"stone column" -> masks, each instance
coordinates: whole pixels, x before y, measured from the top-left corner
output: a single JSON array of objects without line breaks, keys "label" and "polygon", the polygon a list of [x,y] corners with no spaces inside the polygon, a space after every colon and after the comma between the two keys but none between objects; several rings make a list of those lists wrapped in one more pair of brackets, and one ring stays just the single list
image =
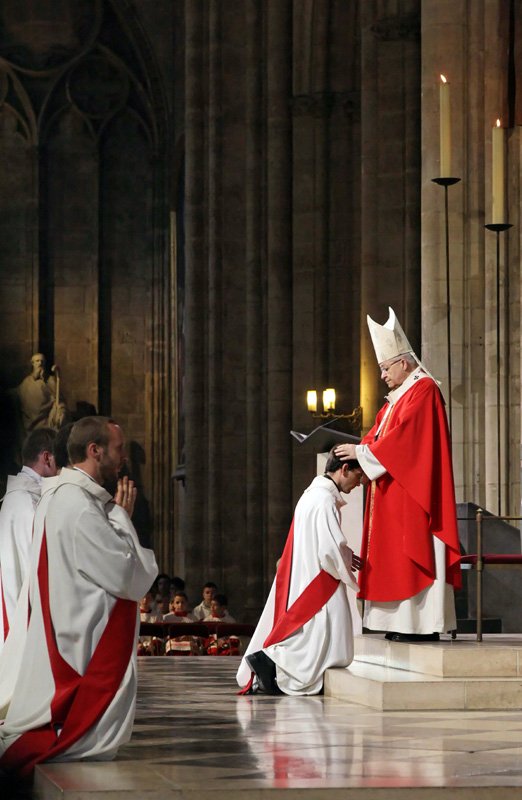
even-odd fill
[{"label": "stone column", "polygon": [[507,498],[506,507],[508,514],[521,515],[521,340],[521,317],[522,285],[520,272],[521,254],[522,219],[521,193],[522,185],[522,129],[518,126],[508,132],[507,162],[510,166],[508,173],[508,216],[514,227],[510,230],[506,245],[506,257],[508,265],[505,293],[506,301],[506,341],[509,358],[507,366],[506,385],[509,424],[507,432]]},{"label": "stone column", "polygon": [[222,448],[223,419],[222,414],[223,390],[222,376],[223,364],[222,317],[223,300],[222,279],[223,268],[222,255],[223,226],[222,221],[222,124],[223,109],[221,93],[222,87],[221,31],[222,17],[219,0],[211,0],[208,4],[208,134],[207,139],[208,179],[208,196],[206,209],[208,232],[207,278],[208,282],[207,298],[208,306],[208,353],[206,357],[206,369],[208,376],[207,412],[208,416],[208,466],[204,471],[207,476],[206,487],[207,500],[206,521],[203,532],[207,541],[205,549],[208,553],[207,576],[221,587],[222,533],[223,518],[222,507],[222,476],[226,473],[229,454],[224,456]]},{"label": "stone column", "polygon": [[[520,393],[517,384],[519,372],[519,244],[517,235],[502,234],[500,256],[500,304],[497,308],[496,235],[483,228],[491,219],[491,131],[497,117],[502,116],[507,126],[507,112],[504,104],[507,77],[504,65],[509,45],[506,23],[507,6],[500,2],[474,3],[426,0],[422,3],[423,75],[423,203],[422,226],[423,276],[422,291],[423,319],[423,354],[434,373],[443,378],[443,389],[448,399],[448,358],[443,193],[430,182],[438,170],[439,143],[438,130],[439,114],[437,77],[443,70],[451,83],[453,173],[463,181],[449,190],[452,405],[453,431],[453,455],[457,500],[479,503],[492,512],[519,513],[519,467]],[[518,168],[520,158],[515,135],[507,130],[508,157],[506,173],[510,181],[510,212],[519,207]],[[500,406],[497,401],[497,387],[500,386]],[[500,325],[500,341],[497,335],[497,320]],[[500,470],[497,456],[500,441]]]},{"label": "stone column", "polygon": [[267,368],[266,385],[268,406],[266,423],[267,439],[267,495],[268,513],[266,535],[268,577],[272,575],[289,527],[292,502],[291,489],[292,459],[290,438],[292,385],[292,282],[291,263],[292,259],[291,236],[291,123],[289,103],[291,92],[292,5],[290,0],[270,0],[266,6],[266,64],[267,84],[266,88],[267,184]]},{"label": "stone column", "polygon": [[264,154],[262,127],[263,105],[263,48],[260,34],[263,24],[261,0],[246,0],[246,83],[245,88],[246,162],[245,197],[246,205],[245,232],[246,240],[245,277],[246,321],[246,406],[246,471],[245,475],[246,513],[244,560],[245,564],[245,616],[254,619],[260,612],[264,596],[263,563],[264,544],[262,534],[266,521],[266,508],[264,478],[259,466],[266,463],[264,424],[267,412],[263,378],[266,355],[263,332],[264,326],[264,282],[263,278],[264,250],[264,185],[263,176]]},{"label": "stone column", "polygon": [[393,307],[414,348],[419,345],[419,314],[418,289],[420,284],[418,218],[420,208],[418,183],[420,166],[416,148],[420,127],[418,66],[420,62],[418,4],[414,2],[403,3],[399,14],[393,2],[376,3],[372,1],[361,4],[361,138],[362,145],[361,234],[361,399],[364,429],[370,426],[384,394],[366,324],[366,313],[381,323],[387,319],[389,306]]},{"label": "stone column", "polygon": [[186,161],[185,184],[185,230],[186,290],[185,309],[186,319],[185,447],[186,459],[186,495],[184,507],[183,529],[185,541],[186,580],[193,590],[199,585],[201,566],[208,564],[208,544],[204,539],[206,512],[206,492],[202,491],[207,477],[207,470],[202,465],[207,447],[208,433],[205,410],[206,384],[205,342],[207,333],[207,298],[203,270],[206,259],[205,222],[205,122],[204,118],[205,96],[203,80],[204,68],[204,28],[206,3],[201,0],[191,0],[185,4],[186,15],[185,22],[185,135]]},{"label": "stone column", "polygon": [[[293,43],[293,96],[292,103],[293,125],[293,210],[292,225],[293,247],[293,363],[294,427],[302,431],[310,430],[319,421],[311,419],[306,407],[306,389],[318,390],[320,412],[321,390],[331,385],[329,354],[330,314],[329,292],[330,288],[328,227],[329,223],[328,193],[329,175],[329,149],[328,130],[332,93],[328,91],[329,29],[330,4],[306,0],[294,16]],[[309,449],[297,448],[294,444],[293,479],[294,499],[298,498],[315,472],[315,455]]]},{"label": "stone column", "polygon": [[[497,305],[497,280],[496,233],[486,230],[484,234],[484,246],[485,329],[484,333],[485,353],[485,427],[484,434],[485,456],[484,469],[486,508],[493,513],[510,514],[509,482],[509,445],[510,415],[508,389],[508,377],[511,373],[510,364],[509,341],[513,331],[509,330],[510,310],[508,298],[510,243],[512,234],[509,230],[499,235],[500,255],[498,266],[499,297]],[[482,20],[484,35],[483,122],[484,172],[485,224],[492,222],[492,129],[499,117],[505,130],[506,155],[508,145],[509,123],[506,105],[502,102],[504,97],[503,87],[507,88],[506,61],[505,53],[509,42],[505,25],[506,6],[499,0],[484,4]],[[517,486],[517,502],[510,512],[519,514],[520,491]],[[506,162],[506,180],[513,171],[508,158]],[[510,154],[518,158],[516,147]],[[506,205],[506,223],[510,210]],[[514,456],[518,457],[518,449],[515,445]],[[520,391],[518,391],[517,406],[520,402]],[[520,478],[517,468],[514,479]]]},{"label": "stone column", "polygon": [[[478,270],[473,312],[468,305],[470,298],[464,301],[463,292],[465,280],[468,292],[471,287],[465,276],[466,202],[469,192],[475,192],[482,167],[471,175],[465,168],[465,143],[467,119],[466,76],[466,35],[468,7],[466,3],[437,2],[429,0],[422,4],[422,240],[422,355],[433,375],[442,381],[441,388],[451,413],[454,466],[458,499],[469,500],[469,496],[463,497],[463,475],[469,440],[462,430],[468,395],[463,345],[467,318],[474,315],[477,322],[483,306],[481,282]],[[450,273],[450,343],[448,337],[444,194],[444,189],[431,181],[440,175],[439,96],[440,74],[444,74],[451,87],[452,173],[463,181],[448,188]],[[479,247],[482,234],[478,219],[471,232],[468,226],[468,232]],[[480,375],[483,355],[475,349],[476,371]],[[474,144],[468,141],[468,154],[475,162]],[[451,392],[447,381],[451,367]],[[469,89],[473,93],[473,79]],[[468,406],[467,413],[474,414]]]}]

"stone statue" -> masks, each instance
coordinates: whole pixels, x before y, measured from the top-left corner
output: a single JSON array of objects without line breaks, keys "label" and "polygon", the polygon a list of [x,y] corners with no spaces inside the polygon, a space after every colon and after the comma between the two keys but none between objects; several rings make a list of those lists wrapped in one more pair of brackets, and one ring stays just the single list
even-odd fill
[{"label": "stone statue", "polygon": [[16,390],[19,402],[24,436],[37,427],[50,427],[58,430],[67,420],[67,409],[64,400],[60,395],[60,379],[58,367],[54,364],[49,375],[46,369],[46,357],[41,353],[35,353],[31,358],[32,371],[18,386]]}]

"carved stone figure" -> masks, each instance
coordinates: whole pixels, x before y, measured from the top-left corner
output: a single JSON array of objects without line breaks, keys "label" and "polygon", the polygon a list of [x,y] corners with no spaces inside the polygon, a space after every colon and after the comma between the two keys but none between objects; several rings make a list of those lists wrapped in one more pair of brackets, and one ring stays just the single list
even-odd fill
[{"label": "carved stone figure", "polygon": [[31,358],[31,372],[18,386],[16,390],[19,401],[23,431],[25,435],[34,429],[40,427],[50,427],[57,430],[66,422],[67,410],[63,397],[60,397],[60,380],[58,368],[54,365],[51,369],[51,375],[46,371],[46,357],[41,353],[35,353]]}]

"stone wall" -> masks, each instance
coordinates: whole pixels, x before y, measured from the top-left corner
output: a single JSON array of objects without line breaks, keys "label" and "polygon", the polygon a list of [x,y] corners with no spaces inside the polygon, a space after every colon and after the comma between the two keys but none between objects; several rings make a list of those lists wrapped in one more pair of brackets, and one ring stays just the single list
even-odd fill
[{"label": "stone wall", "polygon": [[[36,6],[22,1],[2,9],[0,80],[0,319],[1,387],[14,387],[23,376],[30,353],[40,348],[61,365],[68,404],[85,403],[121,419],[131,440],[133,467],[142,488],[141,524],[153,532],[161,568],[186,576],[191,594],[212,578],[244,609],[244,618],[255,618],[270,584],[297,498],[315,473],[315,455],[292,444],[289,429],[310,430],[315,423],[305,409],[305,390],[336,386],[341,411],[362,405],[367,430],[384,396],[366,326],[366,314],[383,323],[390,304],[451,402],[457,498],[513,513],[519,510],[520,384],[520,290],[519,267],[520,147],[518,127],[508,131],[509,216],[515,227],[502,236],[500,252],[500,313],[497,318],[495,236],[482,228],[490,213],[490,136],[498,105],[514,120],[507,56],[515,41],[501,1],[407,0],[226,0],[89,0]],[[443,190],[431,182],[438,172],[438,74],[446,70],[452,84],[454,165],[461,182],[449,190],[452,385],[449,393]],[[2,427],[4,471],[7,467],[11,426]]]},{"label": "stone wall", "polygon": [[[3,232],[0,256],[0,294],[4,304],[0,332],[2,355],[0,380],[5,410],[2,427],[4,472],[14,467],[13,427],[8,392],[27,373],[31,353],[41,351],[61,368],[63,392],[73,419],[93,411],[113,416],[123,424],[128,440],[132,471],[140,485],[143,499],[139,526],[149,535],[155,526],[158,545],[169,535],[165,526],[171,510],[171,453],[170,417],[161,412],[163,399],[168,397],[166,370],[171,346],[167,316],[160,311],[169,287],[166,133],[168,111],[154,59],[135,12],[125,3],[94,1],[81,4],[8,4],[2,10],[0,120],[2,221]],[[161,424],[161,437],[154,427]]]},{"label": "stone wall", "polygon": [[[186,484],[180,495],[176,550],[184,552],[184,572],[191,588],[211,577],[233,597],[242,597],[246,616],[255,617],[266,593],[290,523],[294,503],[315,473],[315,455],[292,444],[289,429],[308,430],[316,423],[305,409],[305,390],[335,385],[342,408],[349,412],[363,398],[366,427],[370,424],[383,394],[365,326],[366,311],[381,319],[392,303],[416,344],[419,332],[420,177],[417,145],[420,133],[419,61],[420,55],[418,3],[406,3],[398,16],[396,3],[303,2],[190,2],[185,4],[184,72],[186,172],[184,197],[186,301],[186,339],[184,429]],[[359,385],[363,347],[363,389]]]}]

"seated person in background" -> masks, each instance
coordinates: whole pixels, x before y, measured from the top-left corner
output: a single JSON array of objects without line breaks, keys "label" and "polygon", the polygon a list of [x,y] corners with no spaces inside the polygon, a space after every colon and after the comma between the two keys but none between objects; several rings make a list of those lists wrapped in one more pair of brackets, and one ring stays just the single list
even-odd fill
[{"label": "seated person in background", "polygon": [[185,592],[185,582],[181,577],[175,576],[170,579],[169,588],[170,596],[173,597],[178,592]]},{"label": "seated person in background", "polygon": [[[164,651],[164,646],[162,637],[154,636],[139,636],[137,653],[139,656],[162,655]],[[155,607],[152,590],[149,590],[140,601],[139,607],[140,615],[140,622],[149,623],[153,623],[161,620],[161,614],[159,620]]]},{"label": "seated person in background", "polygon": [[157,594],[155,601],[155,607],[156,619],[155,621],[159,622],[163,621],[164,616],[168,614],[170,609],[170,599],[168,593],[167,595]]},{"label": "seated person in background", "polygon": [[234,623],[237,621],[228,613],[227,607],[228,605],[228,598],[223,594],[216,594],[213,598],[210,605],[211,609],[210,614],[204,618],[203,622],[211,622]]},{"label": "seated person in background", "polygon": [[157,622],[157,617],[154,606],[153,594],[150,590],[140,601],[140,622]]},{"label": "seated person in background", "polygon": [[195,622],[196,620],[193,614],[188,611],[188,598],[185,592],[181,591],[178,591],[170,602],[170,612],[163,615],[163,622]]},{"label": "seated person in background", "polygon": [[169,575],[165,573],[160,573],[154,583],[152,590],[155,595],[170,596],[170,589],[171,579]]},{"label": "seated person in background", "polygon": [[[217,634],[213,634],[206,640],[206,653],[209,655],[240,655],[240,639],[236,636],[230,636],[218,637]],[[228,600],[226,596],[222,594],[216,594],[211,602],[211,614],[205,618],[204,622],[230,623],[234,623],[235,619],[229,614],[227,608],[228,604]]]},{"label": "seated person in background", "polygon": [[217,591],[217,587],[215,583],[211,582],[207,582],[204,586],[202,592],[202,602],[193,609],[193,614],[197,620],[204,620],[211,612],[211,601]]},{"label": "seated person in background", "polygon": [[[181,636],[167,637],[165,640],[165,655],[199,655],[201,652],[201,641],[199,637],[190,635],[186,636]],[[171,611],[163,617],[163,622],[177,622],[190,623],[196,621],[194,617],[188,610],[188,598],[185,592],[178,591],[170,603],[170,607]]]}]

